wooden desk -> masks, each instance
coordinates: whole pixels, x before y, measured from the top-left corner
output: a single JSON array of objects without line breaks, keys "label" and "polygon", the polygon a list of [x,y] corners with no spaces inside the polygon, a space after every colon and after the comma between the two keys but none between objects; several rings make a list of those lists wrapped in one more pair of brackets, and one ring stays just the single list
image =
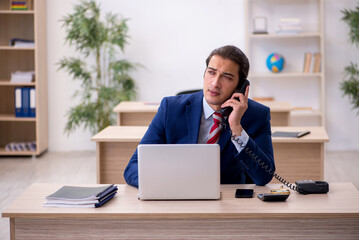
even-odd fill
[{"label": "wooden desk", "polygon": [[199,201],[138,201],[137,196],[138,190],[128,185],[119,185],[118,195],[113,199],[100,208],[49,208],[41,207],[45,196],[54,192],[63,185],[57,184],[33,184],[10,206],[3,211],[2,217],[9,218],[11,239],[42,240],[75,239],[79,240],[106,239],[250,239],[359,239],[359,191],[350,183],[330,183],[330,190],[329,194],[311,195],[301,195],[293,192],[285,202],[262,202],[257,197],[244,199],[235,199],[234,194],[236,188],[254,188],[255,194],[268,192],[273,188],[277,188],[279,184],[262,187],[251,185],[221,185],[221,200]]},{"label": "wooden desk", "polygon": [[[323,127],[272,127],[272,132],[279,131],[303,131],[308,130],[312,133],[300,138],[286,138],[272,137],[274,156],[276,167],[276,173],[290,182],[294,182],[298,180],[310,179],[315,180],[324,180],[324,153],[325,155],[324,143],[329,141],[328,135]],[[276,180],[272,180],[272,182],[276,182]]]},{"label": "wooden desk", "polygon": [[157,112],[160,103],[132,102],[134,101],[122,101],[112,110],[117,113],[117,124],[121,126],[149,126],[149,125]]},{"label": "wooden desk", "polygon": [[124,171],[137,146],[147,130],[148,127],[140,126],[109,126],[94,136],[93,136],[91,140],[96,142],[97,164],[97,183],[125,183],[123,176]]},{"label": "wooden desk", "polygon": [[[312,133],[301,138],[290,139],[292,138],[272,138],[274,151],[274,157],[276,165],[276,172],[287,180],[293,182],[297,180],[304,179],[323,180],[324,176],[324,143],[329,140],[328,135],[323,127],[273,127],[271,131],[295,131],[310,130]],[[125,183],[123,173],[128,163],[136,148],[148,127],[122,126],[110,126],[94,136],[91,140],[96,141],[97,151],[97,183]],[[274,179],[271,181],[275,183],[278,181]]]},{"label": "wooden desk", "polygon": [[[117,113],[117,121],[118,125],[125,126],[148,126],[157,112],[160,103],[151,103],[139,102],[123,101],[116,106],[113,111]],[[290,103],[284,102],[266,101],[262,101],[261,104],[268,106],[271,110],[271,122],[272,126],[289,126],[290,112],[293,108]]]},{"label": "wooden desk", "polygon": [[290,103],[286,102],[266,101],[262,101],[258,102],[269,107],[270,108],[271,116],[271,126],[289,126],[290,120],[290,111],[294,109],[293,108]]}]

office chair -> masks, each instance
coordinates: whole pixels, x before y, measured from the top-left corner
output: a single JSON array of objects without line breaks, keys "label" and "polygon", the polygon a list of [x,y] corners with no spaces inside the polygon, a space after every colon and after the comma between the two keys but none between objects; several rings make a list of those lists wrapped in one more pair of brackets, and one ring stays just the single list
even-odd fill
[{"label": "office chair", "polygon": [[188,94],[195,93],[203,90],[201,89],[193,89],[191,90],[187,90],[179,92],[175,95],[179,96],[178,95]]}]

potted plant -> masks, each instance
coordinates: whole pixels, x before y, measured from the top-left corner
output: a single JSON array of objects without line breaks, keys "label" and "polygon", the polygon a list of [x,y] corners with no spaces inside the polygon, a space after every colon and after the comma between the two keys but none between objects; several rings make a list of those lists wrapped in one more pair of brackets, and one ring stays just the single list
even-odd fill
[{"label": "potted plant", "polygon": [[78,105],[72,107],[67,114],[67,122],[65,127],[65,131],[68,135],[77,128],[82,127],[85,129],[90,129],[93,134],[114,123],[115,119],[113,111],[113,107],[121,101],[126,100],[132,100],[135,96],[135,84],[129,73],[141,65],[132,63],[124,59],[118,59],[119,51],[123,52],[128,39],[128,28],[127,23],[128,19],[124,19],[115,14],[107,13],[103,20],[101,20],[101,11],[100,6],[93,0],[89,1],[82,1],[74,7],[74,12],[66,16],[61,20],[65,29],[67,34],[66,41],[70,46],[74,46],[75,50],[79,53],[80,57],[63,57],[58,63],[60,69],[64,69],[71,75],[73,79],[81,81],[81,88],[75,92],[74,97],[80,97],[81,101]]},{"label": "potted plant", "polygon": [[[343,95],[349,96],[350,101],[353,106],[353,109],[358,109],[359,114],[359,72],[358,65],[352,62],[347,66],[345,68],[345,74],[346,78],[341,84],[341,90],[343,91]],[[359,47],[359,3],[355,10],[350,10],[346,9],[341,12],[345,15],[342,19],[349,25],[350,29],[350,39],[352,43]]]}]

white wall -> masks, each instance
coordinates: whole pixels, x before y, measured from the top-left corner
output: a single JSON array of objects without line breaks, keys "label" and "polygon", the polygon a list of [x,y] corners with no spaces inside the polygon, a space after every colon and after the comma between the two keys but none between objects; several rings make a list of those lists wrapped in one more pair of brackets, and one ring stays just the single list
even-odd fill
[{"label": "white wall", "polygon": [[354,0],[345,0],[339,1],[331,0],[327,0],[325,7],[325,24],[326,38],[325,42],[326,56],[326,123],[330,141],[328,145],[328,149],[333,150],[359,150],[359,114],[358,109],[354,112],[347,96],[343,97],[339,86],[342,81],[344,74],[344,67],[352,61],[359,64],[359,49],[350,43],[348,34],[349,28],[346,23],[340,19],[344,16],[339,10],[346,9],[355,9],[359,2]]},{"label": "white wall", "polygon": [[[173,95],[183,89],[202,88],[202,78],[205,67],[205,59],[211,50],[222,45],[233,44],[245,50],[244,13],[244,6],[243,1],[235,0],[176,0],[172,1],[160,0],[123,0],[119,1],[111,0],[106,0],[101,3],[103,10],[121,14],[124,18],[130,18],[129,27],[130,43],[126,49],[125,56],[128,60],[140,63],[147,67],[136,72],[132,75],[136,80],[138,96],[137,100],[144,101],[160,101],[164,96]],[[337,1],[333,0],[326,0],[325,8],[327,99],[327,130],[331,140],[327,147],[331,150],[359,150],[359,140],[356,136],[359,132],[358,116],[352,111],[347,98],[342,98],[338,85],[342,78],[344,66],[352,60],[359,63],[359,50],[348,43],[348,27],[340,20],[341,16],[339,10],[345,8],[354,8],[356,0]],[[65,34],[59,21],[64,16],[71,12],[74,4],[78,2],[74,0],[65,0],[61,1],[47,1],[48,59],[49,129],[49,151],[58,151],[95,149],[95,144],[90,141],[91,133],[79,130],[67,137],[62,133],[66,122],[65,114],[68,109],[76,103],[71,97],[75,89],[79,89],[79,83],[74,81],[63,71],[57,71],[56,63],[62,56],[71,56],[74,51],[68,45],[64,45]]]}]

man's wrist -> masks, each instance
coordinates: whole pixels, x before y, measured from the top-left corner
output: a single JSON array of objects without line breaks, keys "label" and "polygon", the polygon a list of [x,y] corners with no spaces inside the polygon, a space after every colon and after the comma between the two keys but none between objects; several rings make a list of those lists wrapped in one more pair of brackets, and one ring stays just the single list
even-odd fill
[{"label": "man's wrist", "polygon": [[242,135],[243,129],[241,125],[235,129],[231,129],[232,133],[232,136],[237,136],[238,137]]},{"label": "man's wrist", "polygon": [[242,129],[242,132],[238,135],[237,135],[232,132],[232,136],[231,136],[234,141],[239,144],[240,147],[245,147],[247,145],[249,138],[248,134],[243,130],[245,129]]}]

